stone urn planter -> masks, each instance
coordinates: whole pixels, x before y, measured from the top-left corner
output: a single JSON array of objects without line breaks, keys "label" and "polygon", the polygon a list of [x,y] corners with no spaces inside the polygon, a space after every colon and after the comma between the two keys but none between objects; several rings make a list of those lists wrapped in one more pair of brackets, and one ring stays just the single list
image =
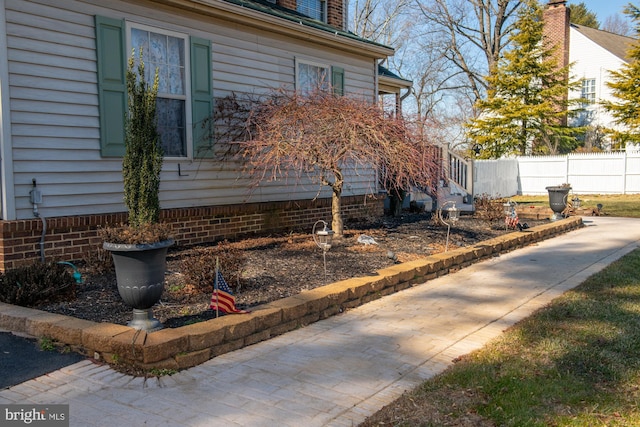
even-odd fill
[{"label": "stone urn planter", "polygon": [[553,213],[550,220],[555,221],[560,219],[564,217],[562,213],[567,207],[567,202],[568,194],[571,189],[571,187],[567,185],[563,185],[561,186],[553,186],[545,187],[549,195],[549,203]]},{"label": "stone urn planter", "polygon": [[140,48],[139,61],[136,69],[135,50],[129,58],[126,74],[128,112],[125,118],[125,132],[124,139],[125,151],[122,163],[124,190],[124,201],[128,210],[128,225],[112,229],[105,227],[103,248],[111,252],[115,267],[118,291],[126,304],[133,308],[133,318],[127,325],[133,328],[148,331],[154,331],[162,328],[162,324],[153,317],[152,307],[159,301],[163,291],[167,250],[174,242],[165,231],[163,225],[159,223],[160,213],[159,191],[160,177],[163,161],[163,152],[157,127],[157,100],[159,72],[156,67],[155,76],[149,81],[145,70],[143,49]]},{"label": "stone urn planter", "polygon": [[124,244],[104,242],[103,249],[110,251],[115,265],[117,286],[120,295],[126,304],[133,308],[133,318],[127,325],[133,328],[150,332],[162,329],[162,324],[153,317],[152,307],[159,301],[163,291],[166,265],[166,256],[168,248],[175,242],[171,239],[151,244]]}]

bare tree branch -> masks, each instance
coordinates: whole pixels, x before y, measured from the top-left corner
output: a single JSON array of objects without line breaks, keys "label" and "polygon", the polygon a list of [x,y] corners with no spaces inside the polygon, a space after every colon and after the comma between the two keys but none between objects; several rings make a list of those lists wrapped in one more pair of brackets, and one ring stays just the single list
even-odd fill
[{"label": "bare tree branch", "polygon": [[[332,192],[333,229],[339,236],[343,233],[342,219],[340,211],[340,199],[345,183],[346,172],[355,173],[366,173],[374,170],[379,178],[379,185],[390,192],[396,192],[416,186],[428,190],[435,188],[438,166],[435,149],[419,128],[400,118],[389,116],[377,105],[361,99],[319,91],[304,96],[294,92],[280,90],[272,96],[256,105],[249,118],[248,125],[252,130],[251,139],[243,143],[242,155],[246,163],[246,172],[255,178],[254,182],[281,180],[293,171],[308,180],[330,188]],[[377,191],[377,184],[370,190]]]}]

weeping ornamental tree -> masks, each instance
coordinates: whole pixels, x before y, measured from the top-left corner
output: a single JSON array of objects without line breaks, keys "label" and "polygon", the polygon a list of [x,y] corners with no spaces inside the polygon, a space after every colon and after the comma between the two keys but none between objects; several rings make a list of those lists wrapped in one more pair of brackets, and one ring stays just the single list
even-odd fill
[{"label": "weeping ornamental tree", "polygon": [[[305,95],[282,90],[256,105],[252,110],[248,122],[251,135],[243,146],[242,154],[256,183],[266,180],[284,179],[293,173],[314,183],[330,188],[332,195],[332,228],[338,236],[343,234],[343,222],[341,212],[341,197],[348,175],[375,172],[381,186],[393,194],[414,186],[432,189],[437,178],[438,163],[436,159],[436,149],[430,144],[406,120],[388,115],[378,105],[364,100],[320,90]],[[377,184],[372,184],[371,192],[377,192]]]}]

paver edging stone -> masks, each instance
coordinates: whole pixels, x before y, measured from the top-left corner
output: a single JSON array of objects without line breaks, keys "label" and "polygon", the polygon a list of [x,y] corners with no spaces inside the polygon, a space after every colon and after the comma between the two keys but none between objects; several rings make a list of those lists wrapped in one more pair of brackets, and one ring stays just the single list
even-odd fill
[{"label": "paver edging stone", "polygon": [[200,322],[184,326],[183,332],[188,338],[188,345],[186,351],[195,352],[210,348],[223,342],[225,334],[222,328],[224,327],[218,323],[211,320]]},{"label": "paver edging stone", "polygon": [[177,354],[174,358],[176,362],[179,369],[186,369],[191,367],[196,366],[205,362],[211,358],[211,348],[207,348],[202,350],[189,352],[190,353],[181,353]]},{"label": "paver edging stone", "polygon": [[58,315],[58,318],[42,317],[39,316],[26,319],[25,328],[26,333],[33,336],[42,337],[46,337],[58,342],[62,342],[68,345],[77,346],[82,346],[82,337],[84,329],[92,326],[94,322],[62,315]]},{"label": "paver edging stone", "polygon": [[[164,360],[173,360],[174,356],[183,352],[188,348],[188,336],[177,328],[167,328],[159,331],[147,334],[147,338],[142,348],[142,362],[146,364],[160,362]],[[251,322],[244,322],[241,324],[236,325],[242,329],[241,333],[247,332],[246,324]]]},{"label": "paver edging stone", "polygon": [[[322,298],[327,300],[327,305],[324,307],[325,309],[331,305],[337,304],[341,304],[350,299],[350,295],[352,292],[352,286],[355,282],[347,281],[341,281],[339,282],[335,282],[321,287],[303,291],[301,294],[309,295],[318,298]],[[359,281],[357,285],[361,285]]]},{"label": "paver edging stone", "polygon": [[[196,324],[149,333],[134,330],[126,326],[86,321],[66,316],[42,312],[37,310],[0,303],[0,327],[19,332],[29,332],[55,339],[66,344],[82,345],[81,351],[88,356],[97,356],[108,361],[126,362],[145,368],[185,369],[204,362],[210,358],[262,341],[351,308],[458,269],[483,259],[583,226],[581,217],[570,217],[566,219],[534,227],[523,233],[516,232],[490,239],[468,248],[460,248],[378,270],[377,275],[354,278],[333,283],[286,298],[256,307],[249,314],[224,316]],[[64,332],[66,324],[75,331]],[[52,324],[45,325],[49,318]]]},{"label": "paver edging stone", "polygon": [[82,345],[87,351],[86,355],[94,356],[97,351],[97,353],[108,352],[113,352],[112,344],[116,341],[113,339],[119,336],[123,340],[123,335],[132,337],[137,331],[129,327],[122,325],[118,325],[110,323],[104,323],[90,322],[93,323],[82,331]]}]

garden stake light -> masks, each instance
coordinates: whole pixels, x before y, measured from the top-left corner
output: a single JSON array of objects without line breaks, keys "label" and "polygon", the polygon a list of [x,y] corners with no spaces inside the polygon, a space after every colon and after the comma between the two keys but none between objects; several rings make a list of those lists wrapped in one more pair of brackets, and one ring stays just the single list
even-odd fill
[{"label": "garden stake light", "polygon": [[443,216],[442,212],[445,206],[452,203],[452,207],[447,209],[447,216],[448,220],[454,223],[458,221],[459,217],[459,211],[455,205],[455,201],[447,201],[440,207],[439,212],[438,210],[440,219],[447,227],[447,234],[446,239],[445,252],[449,251],[448,250],[449,237],[451,225],[447,222],[445,220]]},{"label": "garden stake light", "polygon": [[581,201],[578,196],[575,196],[572,200],[572,206],[575,210],[576,209],[580,208]]},{"label": "garden stake light", "polygon": [[[325,283],[327,278],[326,257],[326,253],[331,247],[334,231],[328,228],[328,223],[322,220],[318,220],[314,225],[312,230],[312,234],[314,241],[318,247],[322,249],[323,253],[324,270],[325,278]],[[322,224],[324,229],[316,231],[317,224]]]}]

